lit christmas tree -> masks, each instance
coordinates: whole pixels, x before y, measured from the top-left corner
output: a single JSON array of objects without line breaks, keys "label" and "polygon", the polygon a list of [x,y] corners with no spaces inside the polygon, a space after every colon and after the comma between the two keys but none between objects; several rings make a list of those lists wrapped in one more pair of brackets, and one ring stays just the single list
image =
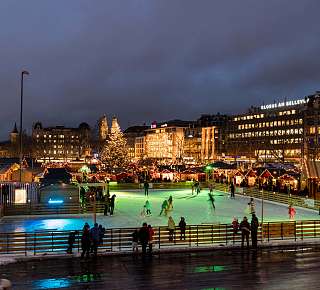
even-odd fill
[{"label": "lit christmas tree", "polygon": [[107,169],[120,168],[125,168],[130,161],[127,148],[127,144],[116,118],[113,118],[111,131],[106,140],[101,153],[101,160],[105,165]]}]

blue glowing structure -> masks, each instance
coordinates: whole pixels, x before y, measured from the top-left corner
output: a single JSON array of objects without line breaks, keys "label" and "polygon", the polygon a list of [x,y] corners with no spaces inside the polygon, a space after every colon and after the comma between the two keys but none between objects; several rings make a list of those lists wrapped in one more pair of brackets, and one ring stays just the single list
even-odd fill
[{"label": "blue glowing structure", "polygon": [[50,204],[55,204],[56,205],[63,204],[64,201],[62,200],[55,200],[50,198],[48,202]]}]

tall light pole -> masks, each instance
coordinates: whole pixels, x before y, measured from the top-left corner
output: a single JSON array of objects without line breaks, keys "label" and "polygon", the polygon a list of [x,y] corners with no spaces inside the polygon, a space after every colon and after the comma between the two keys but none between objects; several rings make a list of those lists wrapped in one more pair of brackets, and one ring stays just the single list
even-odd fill
[{"label": "tall light pole", "polygon": [[22,143],[22,134],[23,126],[22,128],[23,116],[23,94],[24,90],[23,86],[24,82],[24,75],[29,75],[29,72],[24,70],[21,73],[21,80],[20,103],[20,129],[19,133],[20,141],[20,152],[19,156],[20,160],[20,184],[22,181],[22,164],[23,160]]}]

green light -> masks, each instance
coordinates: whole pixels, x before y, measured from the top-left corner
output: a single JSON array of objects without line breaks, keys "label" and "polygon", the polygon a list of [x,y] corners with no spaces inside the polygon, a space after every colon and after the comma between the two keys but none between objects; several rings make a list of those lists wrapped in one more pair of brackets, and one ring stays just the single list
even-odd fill
[{"label": "green light", "polygon": [[111,181],[110,180],[109,185],[117,185],[117,181]]},{"label": "green light", "polygon": [[221,272],[226,270],[226,267],[224,266],[214,265],[210,265],[212,266],[201,266],[195,267],[193,272],[195,273],[199,273],[216,272]]}]

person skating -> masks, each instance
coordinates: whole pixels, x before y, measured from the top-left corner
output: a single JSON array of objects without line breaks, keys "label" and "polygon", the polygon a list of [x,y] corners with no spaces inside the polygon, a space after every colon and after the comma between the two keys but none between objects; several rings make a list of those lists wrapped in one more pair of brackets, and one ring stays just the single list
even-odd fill
[{"label": "person skating", "polygon": [[289,219],[291,220],[295,220],[294,219],[296,212],[295,208],[291,205],[293,204],[290,204],[288,208]]},{"label": "person skating", "polygon": [[147,215],[151,215],[151,205],[149,201],[147,200],[145,204],[146,214]]},{"label": "person skating", "polygon": [[91,243],[90,232],[89,228],[90,229],[89,225],[86,223],[83,229],[83,231],[81,239],[81,244],[82,252],[81,257],[82,259],[85,255],[88,259],[90,250]]},{"label": "person skating", "polygon": [[196,195],[198,195],[199,194],[201,190],[199,181],[197,181],[196,184]]},{"label": "person skating", "polygon": [[173,199],[171,195],[168,200],[167,207],[165,211],[166,216],[172,212],[173,208]]},{"label": "person skating", "polygon": [[253,248],[257,248],[257,237],[258,233],[259,223],[258,219],[255,214],[252,214],[251,225],[251,234],[252,246]]},{"label": "person skating", "polygon": [[194,194],[195,184],[195,183],[192,179],[191,187],[192,191],[192,196]]},{"label": "person skating", "polygon": [[115,206],[115,200],[116,196],[114,193],[110,199],[110,215],[113,215]]},{"label": "person skating", "polygon": [[166,200],[164,200],[161,207],[161,211],[159,215],[161,216],[163,212],[166,214],[166,212],[168,205],[168,201]]},{"label": "person skating", "polygon": [[252,214],[255,214],[255,205],[254,200],[255,199],[251,198],[249,204],[248,202],[249,212],[252,216]]},{"label": "person skating", "polygon": [[146,180],[144,183],[144,192],[145,196],[148,196],[149,186],[149,184]]},{"label": "person skating", "polygon": [[230,187],[230,198],[234,199],[235,197],[235,187],[233,183],[234,182],[231,182]]},{"label": "person skating", "polygon": [[208,187],[209,191],[209,193],[211,193],[212,195],[213,191],[213,185],[211,182]]},{"label": "person skating", "polygon": [[214,211],[215,211],[216,207],[215,209],[215,200],[213,194],[209,192],[208,194],[209,198],[209,200]]},{"label": "person skating", "polygon": [[181,239],[185,240],[187,238],[185,237],[186,225],[185,218],[183,217],[182,216],[179,223],[180,235],[180,240],[183,240]]},{"label": "person skating", "polygon": [[169,241],[173,241],[174,237],[175,225],[175,223],[172,217],[170,216],[169,215],[168,222],[168,227],[169,237]]},{"label": "person skating", "polygon": [[142,249],[142,255],[145,256],[146,254],[146,249],[148,244],[149,238],[149,231],[147,225],[148,224],[144,222],[142,227],[140,228],[139,233],[139,238]]},{"label": "person skating", "polygon": [[148,225],[148,231],[149,235],[148,242],[149,250],[148,248],[149,254],[150,255],[152,254],[153,240],[154,235],[154,231],[151,225]]},{"label": "person skating", "polygon": [[249,241],[250,229],[250,225],[246,217],[245,216],[240,224],[239,228],[241,232],[242,241],[241,244],[242,249],[244,246],[244,241],[246,238],[247,248],[249,248]]},{"label": "person skating", "polygon": [[97,256],[97,251],[100,239],[100,234],[98,224],[99,223],[95,223],[93,229],[92,227],[90,231],[91,245],[91,252],[93,252],[95,257]]},{"label": "person skating", "polygon": [[68,254],[72,254],[73,245],[74,245],[76,237],[76,232],[70,232],[68,239],[68,245],[67,252]]}]

